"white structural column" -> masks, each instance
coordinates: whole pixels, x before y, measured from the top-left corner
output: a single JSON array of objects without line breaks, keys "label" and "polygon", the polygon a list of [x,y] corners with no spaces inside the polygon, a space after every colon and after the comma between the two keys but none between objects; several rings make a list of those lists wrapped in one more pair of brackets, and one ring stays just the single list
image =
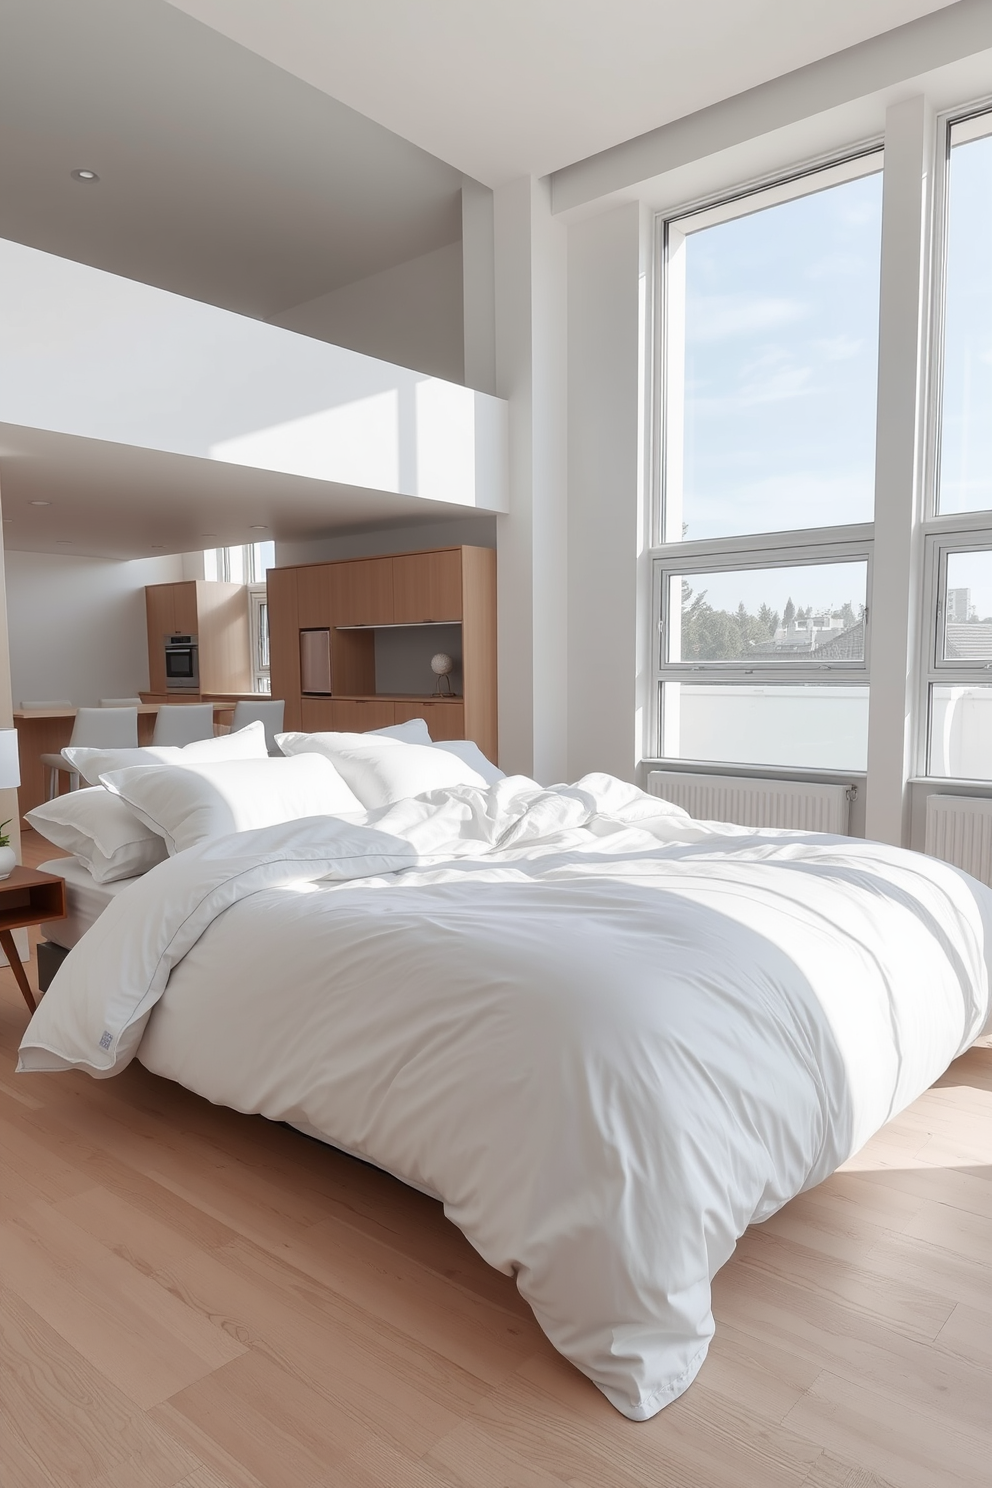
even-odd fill
[{"label": "white structural column", "polygon": [[509,512],[498,519],[499,691],[499,762],[504,771],[528,773],[546,784],[566,777],[567,761],[566,325],[566,228],[551,216],[547,183],[523,177],[495,190],[494,219],[496,390],[509,403]]},{"label": "white structural column", "polygon": [[871,672],[865,836],[899,845],[909,841],[909,780],[913,770],[914,733],[912,724],[917,704],[920,613],[922,585],[923,446],[924,396],[927,362],[927,300],[929,253],[929,211],[934,155],[934,122],[927,99],[918,96],[890,107],[886,115],[881,278],[875,504],[875,554],[870,620]]},{"label": "white structural column", "polygon": [[[0,728],[8,729],[13,727],[13,713],[5,570],[5,561],[2,528],[0,526]],[[20,862],[20,822],[16,791],[4,789],[0,791],[0,822],[10,819],[6,830]],[[27,941],[26,935],[17,937],[19,942],[23,937],[22,955],[26,954]],[[6,959],[0,952],[0,965],[7,965]]]},{"label": "white structural column", "polygon": [[495,394],[494,214],[493,193],[491,189],[466,176],[462,188],[462,264],[464,379],[466,386],[490,394]]},{"label": "white structural column", "polygon": [[647,626],[637,601],[649,592],[643,508],[644,472],[643,442],[645,293],[650,245],[650,216],[638,203],[628,203],[569,227],[568,253],[568,776],[573,779],[594,769],[632,780],[643,743],[640,736]]}]

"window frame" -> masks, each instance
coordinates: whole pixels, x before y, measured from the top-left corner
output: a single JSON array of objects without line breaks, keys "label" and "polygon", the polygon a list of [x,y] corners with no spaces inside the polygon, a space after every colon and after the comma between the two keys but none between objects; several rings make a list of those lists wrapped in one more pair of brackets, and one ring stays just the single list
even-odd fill
[{"label": "window frame", "polygon": [[262,649],[262,626],[261,613],[268,606],[267,586],[264,581],[255,581],[247,585],[249,609],[249,630],[252,676],[252,688],[254,692],[271,694],[271,643],[269,640],[269,664],[263,666]]},{"label": "window frame", "polygon": [[[992,508],[944,513],[939,511],[944,382],[944,343],[948,278],[951,141],[954,126],[987,119],[988,128],[976,128],[971,139],[992,136],[992,97],[944,111],[937,116],[933,204],[933,223],[925,436],[924,511],[921,526],[924,545],[924,570],[917,720],[915,732],[915,775],[927,782],[950,781],[960,785],[963,777],[932,774],[932,751],[933,694],[935,685],[975,686],[983,676],[992,684],[992,662],[941,658],[943,622],[946,600],[948,555],[957,552],[992,551]],[[992,769],[988,778],[974,783],[992,787]]]},{"label": "window frame", "polygon": [[[694,761],[684,754],[665,753],[664,685],[694,677],[699,683],[740,686],[744,675],[755,685],[870,685],[871,619],[874,546],[874,522],[686,540],[669,536],[673,520],[681,524],[681,498],[677,519],[669,495],[681,453],[682,431],[673,431],[672,389],[681,390],[681,371],[673,366],[682,349],[680,307],[672,295],[672,258],[691,231],[697,231],[884,170],[884,140],[873,138],[834,154],[729,192],[656,214],[654,237],[654,351],[652,362],[649,540],[647,554],[651,575],[649,663],[650,695],[644,718],[647,733],[645,759],[753,770],[787,769],[789,773],[808,773],[805,767],[741,766],[732,761]],[[695,572],[826,564],[841,561],[866,562],[865,654],[863,661],[823,661],[812,668],[797,662],[666,662],[665,648],[669,619],[666,609],[670,575],[690,577]]]}]

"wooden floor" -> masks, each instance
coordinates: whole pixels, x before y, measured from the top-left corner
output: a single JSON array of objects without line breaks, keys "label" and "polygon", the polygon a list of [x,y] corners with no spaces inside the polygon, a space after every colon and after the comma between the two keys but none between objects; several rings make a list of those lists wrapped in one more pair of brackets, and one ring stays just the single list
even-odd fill
[{"label": "wooden floor", "polygon": [[10,971],[0,971],[0,1485],[4,1488],[311,1488],[802,1488],[941,1488],[992,1484],[992,1048],[975,1049],[834,1178],[746,1236],[715,1284],[716,1337],[699,1378],[685,1396],[647,1424],[629,1424],[548,1345],[509,1281],[486,1267],[431,1200],[290,1130],[214,1107],[134,1065],[118,1078],[97,1082],[83,1074],[14,1076],[12,1064],[27,1016]]}]

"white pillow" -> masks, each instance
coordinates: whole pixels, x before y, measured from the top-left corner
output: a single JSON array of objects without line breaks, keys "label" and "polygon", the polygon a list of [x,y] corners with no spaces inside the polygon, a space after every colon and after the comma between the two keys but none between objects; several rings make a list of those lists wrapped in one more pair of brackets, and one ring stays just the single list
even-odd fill
[{"label": "white pillow", "polygon": [[72,853],[82,861],[97,882],[108,883],[145,873],[168,855],[160,835],[146,826],[122,800],[101,786],[66,793],[26,813],[26,820],[48,841]]},{"label": "white pillow", "polygon": [[488,786],[502,779],[506,778],[505,774],[484,755],[476,743],[471,740],[434,741],[431,747],[437,750],[443,750],[456,756],[482,777]]},{"label": "white pillow", "polygon": [[369,730],[366,736],[391,737],[404,742],[427,745],[432,742],[425,719],[415,718],[405,722],[375,730]]},{"label": "white pillow", "polygon": [[268,757],[264,725],[257,720],[235,733],[199,740],[184,746],[155,746],[107,749],[70,745],[63,748],[62,755],[89,785],[97,785],[102,774],[122,769],[165,764],[179,765],[227,760]]},{"label": "white pillow", "polygon": [[312,753],[292,759],[266,757],[206,764],[144,766],[109,772],[102,778],[106,788],[123,798],[140,819],[164,839],[170,855],[208,839],[315,815],[363,814],[362,805],[327,759]]},{"label": "white pillow", "polygon": [[487,784],[482,775],[451,753],[437,749],[434,745],[409,744],[390,737],[334,733],[312,734],[289,733],[276,736],[283,753],[301,758],[310,753],[320,754],[331,762],[364,806],[369,809],[392,804],[437,788],[466,784],[480,786]]}]

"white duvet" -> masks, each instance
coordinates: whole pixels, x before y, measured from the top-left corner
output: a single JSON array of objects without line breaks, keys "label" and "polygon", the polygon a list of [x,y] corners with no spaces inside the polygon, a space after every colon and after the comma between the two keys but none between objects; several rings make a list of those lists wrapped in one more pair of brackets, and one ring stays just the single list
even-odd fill
[{"label": "white duvet", "polygon": [[132,1056],[213,1101],[296,1124],[434,1194],[486,1261],[515,1278],[550,1340],[628,1417],[645,1420],[685,1390],[702,1364],[713,1329],[709,1284],[743,1230],[828,1174],[935,1079],[987,1024],[992,893],[954,868],[919,855],[852,839],[707,825],[606,776],[548,790],[516,777],[487,790],[454,787],[371,814],[366,826],[319,817],[232,836],[176,855],[117,897],[66,960],[24,1035],[20,1069],[82,1068],[110,1075]]}]

